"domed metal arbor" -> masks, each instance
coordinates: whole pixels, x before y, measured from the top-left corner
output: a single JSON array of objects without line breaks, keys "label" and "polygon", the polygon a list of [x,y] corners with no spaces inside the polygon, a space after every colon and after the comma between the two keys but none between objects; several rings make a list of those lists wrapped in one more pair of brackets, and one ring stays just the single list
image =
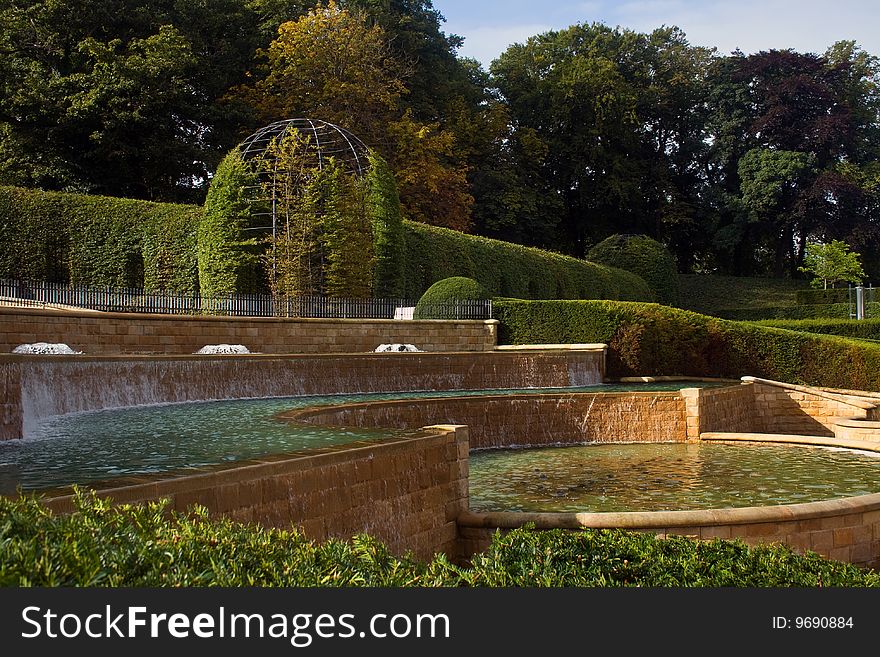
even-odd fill
[{"label": "domed metal arbor", "polygon": [[271,151],[271,145],[298,131],[303,137],[307,145],[305,155],[309,167],[321,170],[328,164],[331,158],[342,165],[346,172],[361,178],[369,169],[369,149],[360,139],[344,128],[322,120],[303,118],[296,118],[278,121],[261,128],[240,143],[243,160],[252,164],[257,176],[257,184],[246,190],[252,201],[264,202],[266,210],[253,213],[250,231],[272,229],[273,237],[277,236],[279,198],[275,179],[290,173],[279,169],[277,158]]}]

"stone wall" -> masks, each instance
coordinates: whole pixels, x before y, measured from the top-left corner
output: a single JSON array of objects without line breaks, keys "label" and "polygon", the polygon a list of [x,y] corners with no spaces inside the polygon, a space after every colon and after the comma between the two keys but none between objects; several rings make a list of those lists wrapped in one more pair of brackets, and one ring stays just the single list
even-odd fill
[{"label": "stone wall", "polygon": [[754,384],[755,418],[752,431],[767,433],[793,434],[831,437],[835,435],[835,425],[838,420],[868,417],[868,409],[860,407],[840,396],[799,386],[772,384],[757,379]]},{"label": "stone wall", "polygon": [[[429,559],[436,551],[457,554],[457,517],[467,509],[468,444],[466,428],[448,426],[427,428],[418,435],[369,444],[364,443],[260,459],[207,473],[176,478],[158,477],[98,491],[118,503],[141,502],[169,498],[174,509],[183,511],[195,504],[205,505],[212,513],[245,522],[286,529],[298,525],[310,539],[347,538],[364,531],[384,542],[397,555],[411,550],[418,558]],[[74,506],[70,494],[47,499],[48,506],[57,512],[71,512]]]},{"label": "stone wall", "polygon": [[[698,439],[701,433],[715,431],[738,431],[746,432],[754,430],[756,416],[754,390],[754,384],[726,386],[682,391],[689,401],[689,407],[695,404],[689,400],[695,400],[696,409],[694,415],[699,419],[695,422],[690,419],[693,415],[689,412],[689,439]],[[692,431],[695,426],[698,431]]]},{"label": "stone wall", "polygon": [[475,449],[517,446],[529,446],[594,442],[682,442],[686,440],[684,402],[678,392],[641,392],[637,393],[577,393],[456,397],[368,402],[298,410],[282,416],[291,421],[323,425],[412,429],[440,422],[467,425],[470,433],[471,447]]},{"label": "stone wall", "polygon": [[435,320],[347,320],[268,318],[241,318],[118,313],[68,312],[0,307],[0,353],[9,353],[18,345],[40,342],[65,343],[75,350],[91,354],[191,354],[208,344],[242,344],[252,352],[275,354],[373,352],[381,343],[411,343],[423,351],[487,351],[495,348],[497,320],[467,320],[457,321]]},{"label": "stone wall", "polygon": [[461,390],[491,388],[558,387],[600,383],[605,352],[598,350],[515,351],[451,353],[371,353],[367,354],[204,356],[44,356],[0,355],[0,380],[5,382],[0,399],[0,440],[25,436],[40,419],[59,414],[160,403],[246,398],[426,390]]}]

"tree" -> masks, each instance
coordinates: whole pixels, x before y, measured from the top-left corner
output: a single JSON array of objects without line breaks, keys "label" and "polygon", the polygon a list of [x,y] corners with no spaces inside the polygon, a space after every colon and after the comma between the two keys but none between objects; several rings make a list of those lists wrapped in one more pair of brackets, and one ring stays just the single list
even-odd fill
[{"label": "tree", "polygon": [[810,282],[813,287],[823,286],[826,290],[830,281],[833,288],[837,282],[845,282],[860,283],[865,275],[859,260],[859,253],[850,252],[849,247],[845,242],[834,240],[829,243],[809,243],[806,248],[805,265],[799,269],[816,277]]},{"label": "tree", "polygon": [[412,111],[405,108],[402,98],[407,94],[406,80],[409,70],[393,55],[386,32],[377,24],[369,24],[365,15],[348,11],[330,2],[326,7],[321,5],[298,20],[281,24],[277,37],[263,54],[262,76],[252,86],[239,88],[238,95],[258,111],[265,122],[294,117],[312,117],[336,123],[356,134],[385,158],[395,174],[405,212],[412,219],[464,230],[470,225],[470,205],[474,202],[467,188],[466,169],[454,161],[454,135],[437,124],[426,124],[415,119]]}]

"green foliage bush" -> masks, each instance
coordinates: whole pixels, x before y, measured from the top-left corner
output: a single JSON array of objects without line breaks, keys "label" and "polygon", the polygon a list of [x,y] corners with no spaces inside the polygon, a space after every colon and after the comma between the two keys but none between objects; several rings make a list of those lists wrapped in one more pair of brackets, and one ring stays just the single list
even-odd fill
[{"label": "green foliage bush", "polygon": [[827,289],[808,289],[798,290],[795,297],[797,305],[830,304],[836,304],[849,303],[851,294],[848,288],[831,288]]},{"label": "green foliage bush", "polygon": [[439,319],[454,318],[454,309],[447,306],[456,301],[473,301],[490,299],[489,295],[481,285],[473,279],[465,277],[450,277],[434,283],[421,297],[415,307],[413,315],[414,319]]},{"label": "green foliage bush", "polygon": [[491,296],[530,299],[610,299],[651,301],[655,298],[648,285],[637,275],[617,269],[538,249],[404,220],[405,255],[404,260],[406,298],[418,298],[434,283],[442,279],[457,276],[469,277],[478,281]]},{"label": "green foliage bush", "polygon": [[192,292],[198,289],[197,271],[194,244],[195,232],[201,217],[201,209],[195,206],[155,203],[126,199],[0,187],[0,277],[103,286],[174,290],[181,292]]},{"label": "green foliage bush", "polygon": [[246,238],[244,230],[251,226],[254,204],[246,198],[245,189],[256,184],[255,174],[244,161],[238,149],[233,149],[219,165],[210,185],[204,207],[204,217],[198,228],[197,251],[199,279],[202,294],[208,297],[238,292],[242,293],[264,291],[267,283],[259,265],[258,250],[253,238]]},{"label": "green foliage bush", "polygon": [[656,301],[665,305],[677,305],[679,301],[679,286],[677,266],[673,255],[659,242],[644,235],[612,235],[593,247],[586,256],[588,261],[614,267],[637,274],[651,287],[655,294]]},{"label": "green foliage bush", "polygon": [[[742,321],[756,321],[777,319],[781,320],[786,319],[849,319],[855,308],[847,303],[839,303],[835,304],[813,304],[793,306],[754,308],[724,309],[717,311],[718,316],[728,319]],[[866,303],[866,314],[875,316],[880,315],[880,303]]]},{"label": "green foliage bush", "polygon": [[520,301],[504,300],[493,303],[493,314],[499,321],[499,344],[599,342],[609,344],[607,366],[608,376],[680,375],[736,378],[749,375],[798,384],[880,391],[880,346],[833,336],[821,336],[725,320],[653,304],[606,301]]},{"label": "green foliage bush", "polygon": [[794,320],[765,320],[755,323],[765,326],[803,332],[831,335],[859,339],[880,341],[880,318],[862,320],[846,319],[842,320],[834,319]]},{"label": "green foliage bush", "polygon": [[370,167],[366,176],[367,194],[367,211],[373,227],[375,265],[373,279],[373,295],[379,298],[400,298],[404,296],[404,232],[400,201],[395,178],[390,168],[382,158],[371,151],[370,156]]},{"label": "green foliage bush", "polygon": [[209,517],[202,508],[184,514],[170,511],[164,503],[113,506],[91,494],[78,495],[75,513],[55,516],[33,498],[0,498],[0,586],[30,587],[35,586],[165,587],[179,586],[386,587],[534,586],[753,587],[880,586],[880,573],[821,558],[813,552],[801,557],[781,545],[750,547],[739,541],[696,541],[678,536],[661,540],[650,534],[618,530],[536,531],[527,528],[496,535],[487,552],[475,555],[470,566],[456,566],[440,554],[427,563],[392,555],[384,545],[366,535],[320,543],[307,540],[298,530],[267,529]]}]

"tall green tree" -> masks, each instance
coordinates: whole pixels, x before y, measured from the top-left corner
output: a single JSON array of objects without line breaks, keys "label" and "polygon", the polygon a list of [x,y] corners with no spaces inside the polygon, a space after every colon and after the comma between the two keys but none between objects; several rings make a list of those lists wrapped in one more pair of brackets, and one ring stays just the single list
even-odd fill
[{"label": "tall green tree", "polygon": [[582,256],[590,245],[614,232],[643,233],[666,240],[672,233],[700,230],[697,200],[706,180],[701,159],[706,147],[703,140],[704,78],[711,51],[689,46],[682,31],[672,28],[658,30],[648,35],[597,24],[580,24],[561,31],[542,34],[509,48],[492,66],[493,80],[508,104],[516,132],[527,131],[542,144],[547,155],[541,168],[544,185],[552,190],[559,203],[557,244],[564,250]]}]

